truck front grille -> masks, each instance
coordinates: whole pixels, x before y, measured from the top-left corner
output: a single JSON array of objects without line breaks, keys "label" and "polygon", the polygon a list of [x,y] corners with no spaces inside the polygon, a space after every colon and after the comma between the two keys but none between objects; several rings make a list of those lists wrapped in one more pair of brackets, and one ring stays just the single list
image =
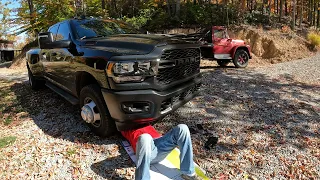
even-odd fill
[{"label": "truck front grille", "polygon": [[167,50],[162,54],[159,66],[159,71],[157,76],[157,80],[159,84],[169,84],[175,81],[177,81],[198,73],[200,72],[200,49],[196,48],[191,48],[187,49],[179,49]]}]

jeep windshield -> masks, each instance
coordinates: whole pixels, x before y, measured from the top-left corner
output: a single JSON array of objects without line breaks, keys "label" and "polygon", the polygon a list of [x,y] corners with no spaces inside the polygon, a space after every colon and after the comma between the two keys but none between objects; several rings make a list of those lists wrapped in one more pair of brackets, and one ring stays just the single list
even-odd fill
[{"label": "jeep windshield", "polygon": [[105,37],[118,34],[140,34],[142,33],[138,30],[127,24],[120,21],[106,20],[73,20],[72,23],[73,26],[75,31],[76,31],[77,39],[86,39],[100,37]]}]

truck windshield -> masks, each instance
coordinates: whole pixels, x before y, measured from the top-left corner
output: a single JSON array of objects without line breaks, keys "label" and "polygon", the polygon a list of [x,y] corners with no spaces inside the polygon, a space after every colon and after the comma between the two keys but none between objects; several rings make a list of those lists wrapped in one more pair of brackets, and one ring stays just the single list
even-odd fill
[{"label": "truck windshield", "polygon": [[127,24],[124,23],[119,21],[105,20],[74,20],[72,23],[79,39],[83,39],[99,37],[104,37],[117,34],[139,34],[142,33]]}]

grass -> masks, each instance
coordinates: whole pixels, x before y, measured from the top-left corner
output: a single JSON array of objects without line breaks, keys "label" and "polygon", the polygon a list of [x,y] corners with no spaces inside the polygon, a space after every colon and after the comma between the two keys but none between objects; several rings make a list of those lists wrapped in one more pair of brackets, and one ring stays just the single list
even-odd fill
[{"label": "grass", "polygon": [[16,140],[17,137],[13,136],[9,136],[1,138],[0,139],[0,148],[2,148],[6,147],[11,144],[13,144]]},{"label": "grass", "polygon": [[73,156],[72,155],[76,154],[76,150],[74,149],[69,149],[67,152],[68,157],[69,156]]},{"label": "grass", "polygon": [[10,116],[8,117],[4,120],[4,125],[8,125],[12,123],[12,118]]}]

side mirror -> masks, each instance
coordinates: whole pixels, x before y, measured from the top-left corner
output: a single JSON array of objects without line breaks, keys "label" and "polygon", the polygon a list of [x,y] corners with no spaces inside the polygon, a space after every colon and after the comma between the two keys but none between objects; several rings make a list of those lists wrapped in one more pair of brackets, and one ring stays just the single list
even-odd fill
[{"label": "side mirror", "polygon": [[39,33],[38,37],[38,41],[39,43],[40,49],[45,49],[62,48],[69,48],[71,44],[71,41],[69,40],[67,40],[53,41],[53,34],[50,32],[47,32],[43,33]]},{"label": "side mirror", "polygon": [[41,50],[42,49],[49,49],[51,44],[53,41],[53,36],[51,32],[46,32],[44,33],[39,33],[38,38],[38,42]]}]

